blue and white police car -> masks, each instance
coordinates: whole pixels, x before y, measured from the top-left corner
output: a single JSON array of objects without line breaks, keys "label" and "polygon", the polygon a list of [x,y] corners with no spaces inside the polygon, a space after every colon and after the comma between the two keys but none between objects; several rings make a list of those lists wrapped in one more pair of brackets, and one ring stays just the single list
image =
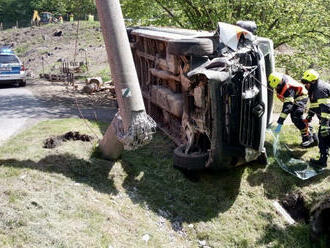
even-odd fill
[{"label": "blue and white police car", "polygon": [[17,84],[23,88],[26,84],[26,70],[24,66],[18,57],[14,54],[13,50],[7,47],[0,47],[0,84],[10,84],[12,83]]}]

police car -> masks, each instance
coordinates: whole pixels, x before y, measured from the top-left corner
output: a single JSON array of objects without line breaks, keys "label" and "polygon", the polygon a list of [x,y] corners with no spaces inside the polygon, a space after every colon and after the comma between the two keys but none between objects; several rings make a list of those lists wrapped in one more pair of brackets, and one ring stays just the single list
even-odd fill
[{"label": "police car", "polygon": [[17,84],[21,87],[24,87],[26,84],[26,70],[24,66],[20,60],[9,47],[0,47],[0,84],[5,84],[12,83]]}]

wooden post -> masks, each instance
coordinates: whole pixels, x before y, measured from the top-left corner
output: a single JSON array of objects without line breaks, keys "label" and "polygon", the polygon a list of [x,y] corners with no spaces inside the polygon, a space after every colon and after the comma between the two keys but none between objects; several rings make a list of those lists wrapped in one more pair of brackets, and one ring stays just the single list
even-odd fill
[{"label": "wooden post", "polygon": [[43,75],[44,73],[44,57],[42,57],[42,65]]},{"label": "wooden post", "polygon": [[78,20],[77,28],[76,37],[75,45],[74,58],[74,63],[76,61],[77,51],[78,42],[79,36],[79,29],[80,21]]}]

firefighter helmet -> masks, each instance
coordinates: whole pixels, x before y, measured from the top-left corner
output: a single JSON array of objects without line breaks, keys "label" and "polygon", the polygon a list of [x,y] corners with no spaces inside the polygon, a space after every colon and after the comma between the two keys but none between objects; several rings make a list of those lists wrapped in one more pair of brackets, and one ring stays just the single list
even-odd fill
[{"label": "firefighter helmet", "polygon": [[310,83],[314,81],[317,81],[319,78],[319,73],[313,69],[308,69],[310,70],[305,71],[301,80],[304,83]]},{"label": "firefighter helmet", "polygon": [[269,84],[272,88],[276,88],[281,82],[283,77],[283,74],[281,73],[274,72],[270,74],[268,78]]}]

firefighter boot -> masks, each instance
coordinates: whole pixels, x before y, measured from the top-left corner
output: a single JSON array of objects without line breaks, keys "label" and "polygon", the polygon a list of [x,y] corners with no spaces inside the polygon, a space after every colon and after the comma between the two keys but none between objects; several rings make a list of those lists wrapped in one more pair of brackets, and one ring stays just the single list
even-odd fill
[{"label": "firefighter boot", "polygon": [[312,136],[314,141],[311,145],[311,147],[316,146],[320,145],[319,144],[319,139],[317,133],[315,133],[313,127],[311,126],[309,126],[309,132]]},{"label": "firefighter boot", "polygon": [[309,148],[309,147],[317,145],[315,141],[314,140],[313,136],[309,134],[305,135],[302,135],[302,141],[301,146],[304,148]]},{"label": "firefighter boot", "polygon": [[320,160],[316,160],[312,159],[310,161],[310,165],[318,169],[326,168],[327,166],[327,164],[328,154],[321,154],[321,155],[319,159]]}]

